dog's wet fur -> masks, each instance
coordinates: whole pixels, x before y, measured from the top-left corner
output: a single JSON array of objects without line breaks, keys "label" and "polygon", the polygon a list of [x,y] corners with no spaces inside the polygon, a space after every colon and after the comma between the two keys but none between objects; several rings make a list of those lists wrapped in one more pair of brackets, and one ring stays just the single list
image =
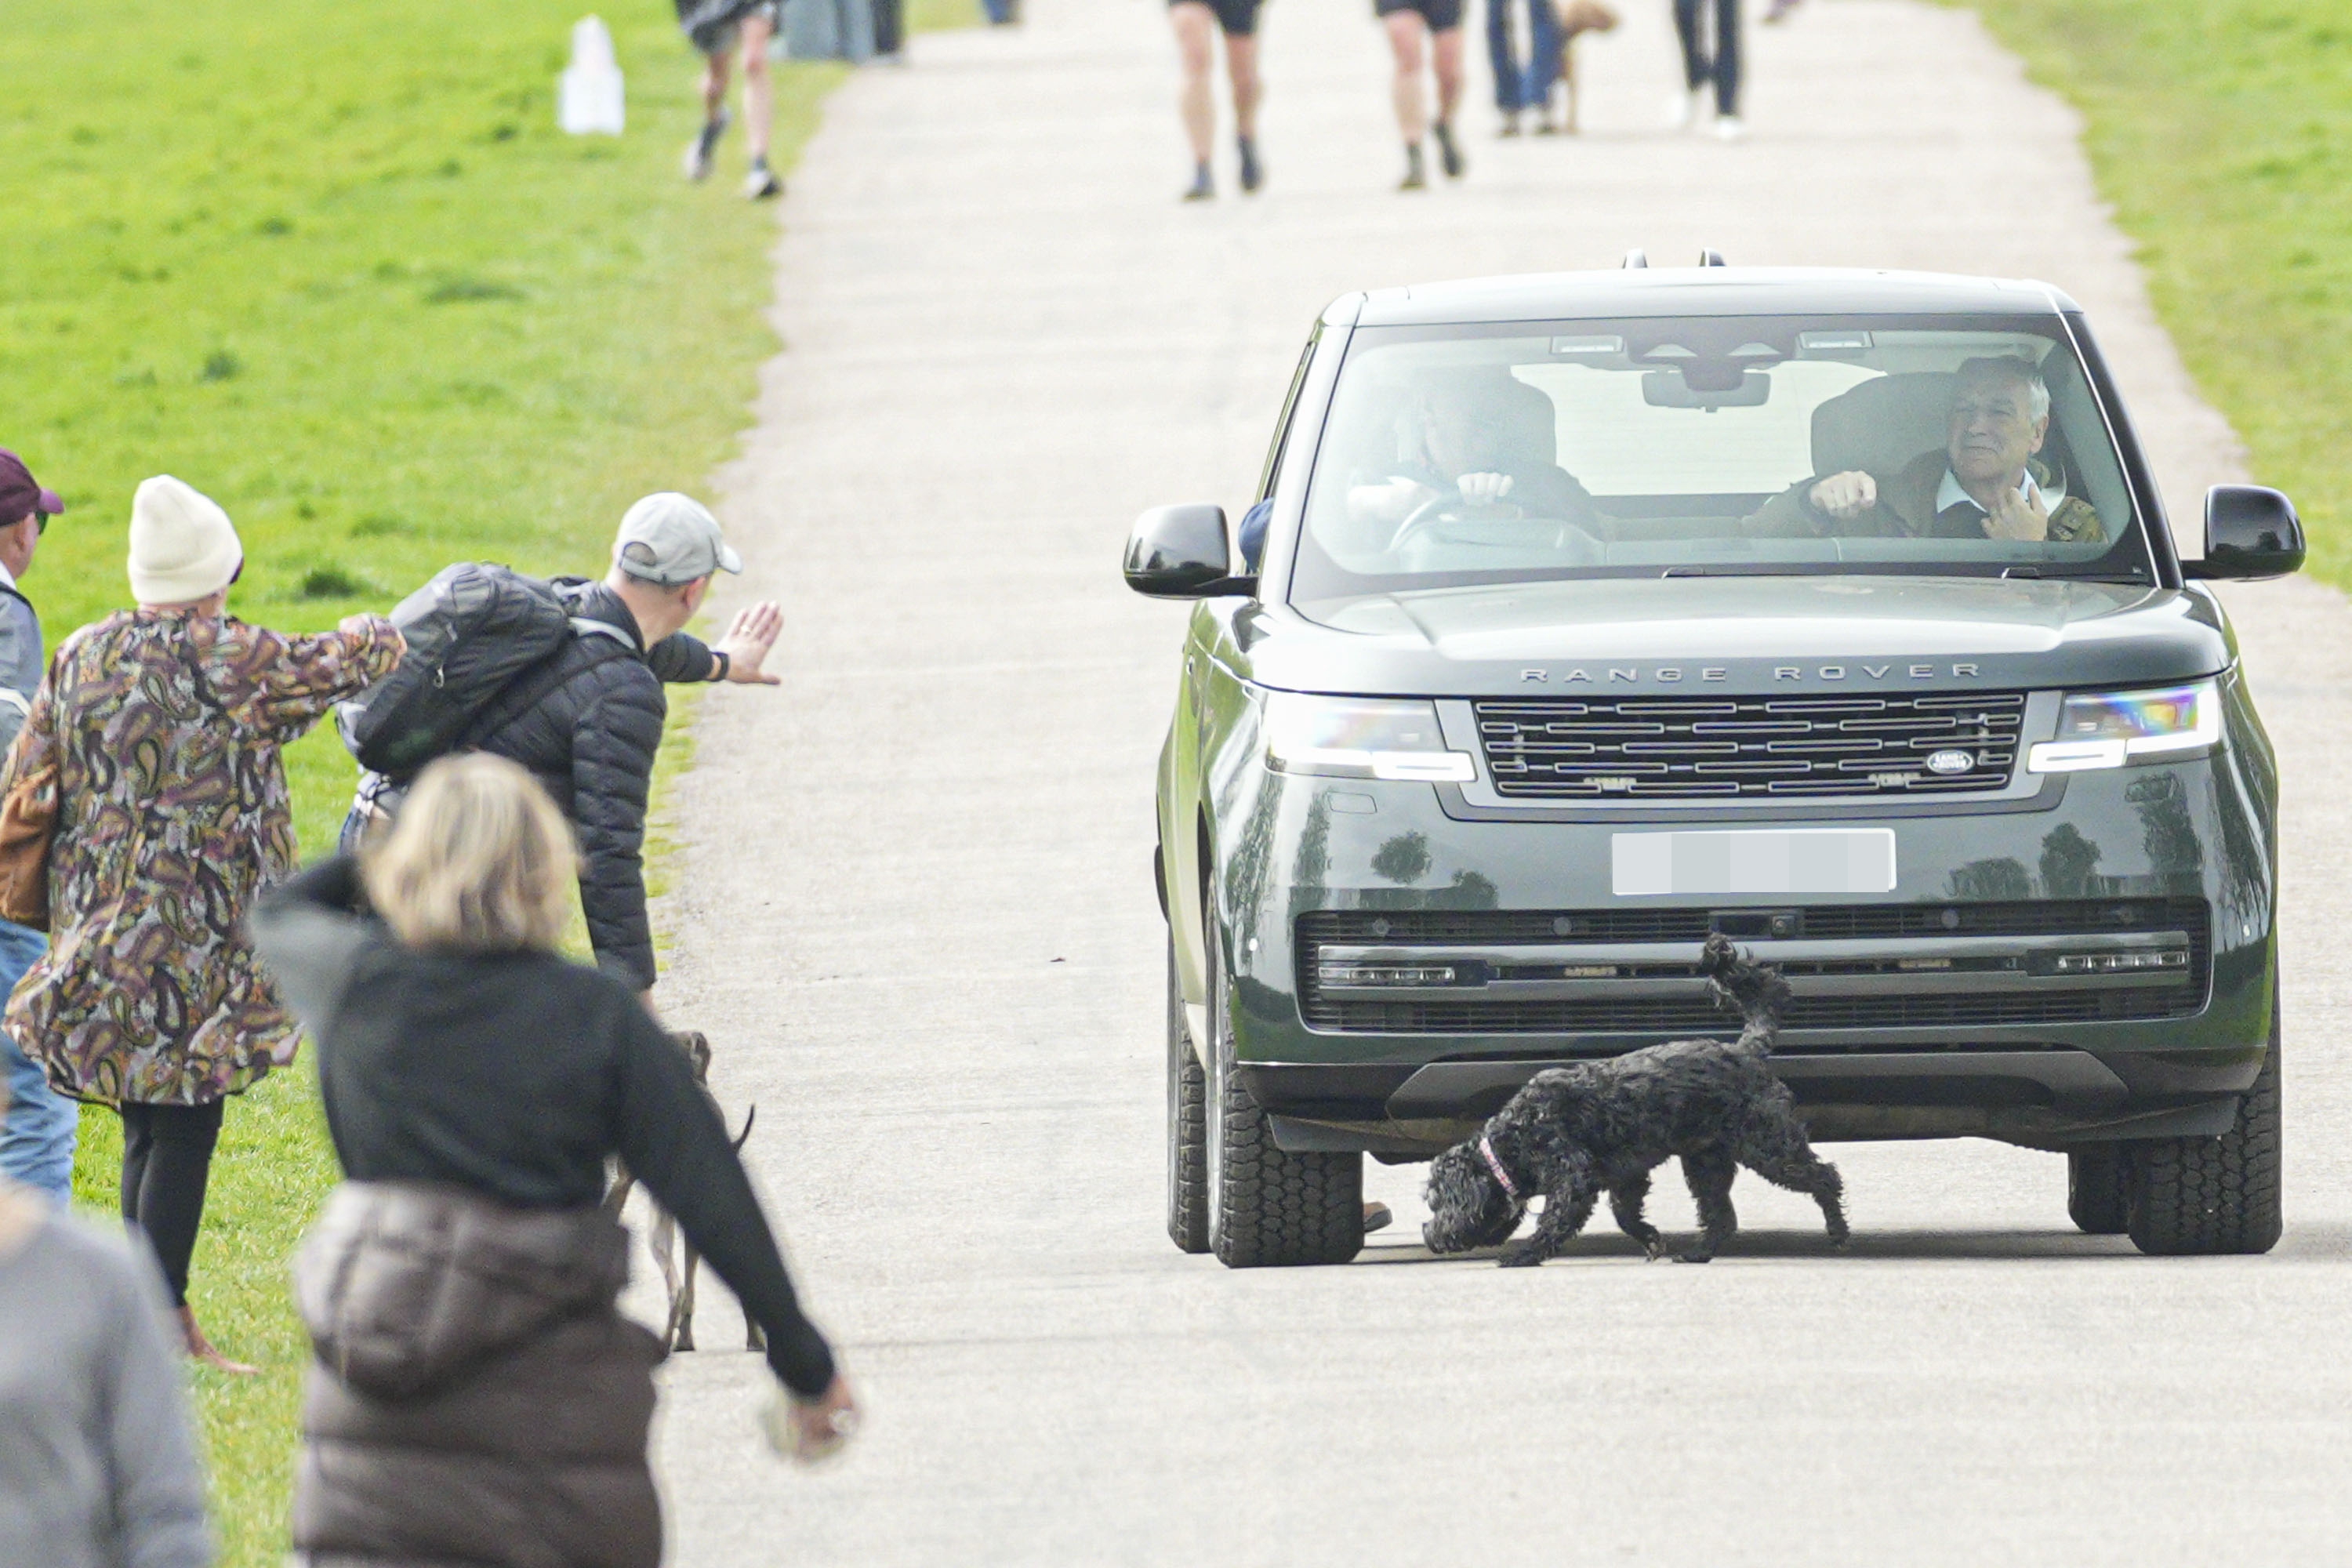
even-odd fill
[{"label": "dog's wet fur", "polygon": [[1674,1042],[1538,1072],[1485,1127],[1483,1140],[1521,1197],[1516,1201],[1496,1178],[1476,1138],[1456,1145],[1433,1160],[1427,1183],[1424,1239],[1433,1252],[1453,1253],[1501,1245],[1517,1230],[1528,1199],[1543,1196],[1543,1212],[1531,1236],[1504,1249],[1503,1267],[1534,1266],[1553,1256],[1583,1227],[1604,1192],[1617,1226],[1655,1258],[1666,1254],[1664,1237],[1643,1215],[1653,1170],[1677,1156],[1697,1206],[1702,1235],[1680,1259],[1705,1263],[1737,1232],[1730,1191],[1738,1167],[1817,1200],[1832,1243],[1843,1248],[1849,1237],[1839,1173],[1813,1152],[1789,1091],[1767,1066],[1790,988],[1776,970],[1743,958],[1729,940],[1716,934],[1706,942],[1701,963],[1718,1001],[1741,1009],[1746,1026],[1736,1043],[1702,1039]]}]

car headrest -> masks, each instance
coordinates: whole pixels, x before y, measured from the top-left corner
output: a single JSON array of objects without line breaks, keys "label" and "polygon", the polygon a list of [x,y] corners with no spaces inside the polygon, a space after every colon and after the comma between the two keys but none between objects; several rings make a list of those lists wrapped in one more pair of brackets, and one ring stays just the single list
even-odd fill
[{"label": "car headrest", "polygon": [[1816,406],[1811,416],[1811,452],[1814,475],[1822,476],[1856,469],[1888,475],[1925,453],[1945,447],[1956,374],[1948,371],[1887,374],[1863,382]]}]

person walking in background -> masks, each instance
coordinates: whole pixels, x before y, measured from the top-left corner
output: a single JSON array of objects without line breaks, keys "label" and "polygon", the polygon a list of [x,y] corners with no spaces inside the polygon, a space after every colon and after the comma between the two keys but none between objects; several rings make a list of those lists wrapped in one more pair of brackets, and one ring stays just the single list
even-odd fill
[{"label": "person walking in background", "polygon": [[226,616],[226,593],[243,568],[243,547],[226,513],[178,479],[159,475],[138,487],[130,528],[129,580],[139,606],[75,631],[58,650],[0,780],[0,794],[45,769],[55,769],[57,808],[49,858],[50,945],[7,1003],[5,1029],[64,1093],[117,1107],[123,1125],[121,1210],[156,1252],[190,1355],[242,1373],[209,1343],[187,1302],[189,1268],[226,1101],[294,1058],[297,1028],[256,966],[243,924],[255,893],[292,871],[297,855],[281,751],[331,708],[395,667],[404,645],[384,618],[356,615],[331,634],[292,637]]},{"label": "person walking in background", "polygon": [[[1675,26],[1685,68],[1686,90],[1669,102],[1669,122],[1674,130],[1695,127],[1703,114],[1706,89],[1712,83],[1716,110],[1715,133],[1725,141],[1738,140],[1745,132],[1739,114],[1742,61],[1740,0],[1673,0]],[[1712,38],[1708,35],[1709,12],[1712,16]]]},{"label": "person walking in background", "polygon": [[0,1321],[9,1327],[0,1343],[0,1568],[205,1568],[213,1559],[202,1474],[191,1436],[180,1379],[161,1322],[164,1308],[151,1264],[121,1244],[58,1212],[44,1194],[0,1174]]},{"label": "person walking in background", "polygon": [[1501,134],[1507,137],[1519,134],[1521,110],[1532,110],[1537,114],[1536,132],[1548,135],[1556,130],[1549,114],[1552,88],[1560,60],[1559,23],[1551,0],[1524,0],[1527,20],[1527,59],[1524,66],[1516,58],[1510,13],[1513,0],[1486,0],[1487,37],[1497,107],[1502,115]]},{"label": "person walking in background", "polygon": [[[0,750],[9,745],[21,730],[42,678],[46,661],[40,622],[18,584],[32,563],[48,519],[65,510],[57,493],[38,484],[16,453],[0,448]],[[5,1061],[8,1104],[0,1117],[0,1174],[47,1194],[62,1206],[69,1202],[79,1112],[75,1103],[51,1089],[41,1068],[0,1030],[0,1061]],[[10,991],[47,947],[40,931],[0,919],[0,996]]]},{"label": "person walking in background", "polygon": [[870,0],[874,46],[872,63],[902,67],[907,62],[904,51],[904,0]]},{"label": "person walking in background", "polygon": [[780,0],[677,0],[677,24],[704,60],[700,87],[706,122],[685,153],[684,172],[688,180],[699,183],[709,175],[719,143],[731,121],[725,104],[732,58],[740,52],[744,80],[744,110],[751,163],[742,188],[745,196],[755,201],[780,196],[784,185],[769,165],[772,115],[772,88],[767,49],[778,26]]},{"label": "person walking in background", "polygon": [[[670,1214],[766,1333],[768,1363],[785,1391],[782,1436],[802,1455],[837,1446],[855,1426],[856,1404],[824,1337],[804,1317],[762,1212],[714,1105],[697,1086],[688,1059],[622,980],[559,957],[576,861],[562,812],[522,768],[498,757],[467,753],[429,763],[388,830],[264,895],[252,921],[257,946],[318,1041],[320,1091],[330,1133],[346,1178],[299,1255],[296,1293],[319,1354],[308,1373],[293,1519],[294,1547],[322,1561],[656,1568],[662,1553],[658,1503],[646,1457],[659,1342],[615,1308],[627,1271],[626,1233],[600,1203],[607,1159],[616,1155]],[[404,1310],[420,1300],[463,1303],[462,1310]]]},{"label": "person walking in background", "polygon": [[1214,196],[1212,154],[1215,125],[1213,83],[1216,38],[1222,34],[1234,114],[1239,186],[1246,194],[1255,193],[1265,180],[1255,139],[1256,112],[1264,93],[1257,68],[1256,24],[1260,0],[1171,0],[1168,13],[1179,47],[1183,82],[1180,96],[1180,113],[1195,164],[1194,179],[1183,195],[1184,201],[1207,201]]},{"label": "person walking in background", "polygon": [[[1375,0],[1375,14],[1383,24],[1392,52],[1394,68],[1391,88],[1394,110],[1405,147],[1407,168],[1399,190],[1412,191],[1426,188],[1423,136],[1433,132],[1438,144],[1443,169],[1448,178],[1460,178],[1466,166],[1451,126],[1463,92],[1462,0]],[[1429,58],[1435,79],[1438,110],[1432,121],[1421,79],[1424,57]]]}]

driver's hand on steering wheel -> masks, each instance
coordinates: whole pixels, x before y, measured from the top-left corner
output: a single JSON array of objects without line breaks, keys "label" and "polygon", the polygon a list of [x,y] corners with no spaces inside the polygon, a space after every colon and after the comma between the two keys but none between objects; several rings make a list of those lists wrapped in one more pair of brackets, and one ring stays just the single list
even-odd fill
[{"label": "driver's hand on steering wheel", "polygon": [[1473,505],[1489,505],[1499,501],[1509,495],[1515,486],[1512,478],[1506,474],[1492,472],[1478,472],[1462,475],[1456,484],[1463,500]]}]

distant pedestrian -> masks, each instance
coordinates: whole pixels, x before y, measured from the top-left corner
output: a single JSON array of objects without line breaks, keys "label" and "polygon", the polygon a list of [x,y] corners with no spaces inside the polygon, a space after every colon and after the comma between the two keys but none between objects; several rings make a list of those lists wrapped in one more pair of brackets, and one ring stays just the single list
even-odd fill
[{"label": "distant pedestrian", "polygon": [[[1399,189],[1412,192],[1427,186],[1423,139],[1433,133],[1446,177],[1460,178],[1466,165],[1453,130],[1453,118],[1459,106],[1464,86],[1462,25],[1463,0],[1374,0],[1376,16],[1381,20],[1391,47],[1394,68],[1391,88],[1393,108],[1405,147],[1407,169]],[[1436,83],[1436,114],[1432,120],[1422,82],[1423,57],[1429,58]]]},{"label": "distant pedestrian", "polygon": [[486,751],[521,763],[546,787],[573,825],[581,847],[580,900],[597,962],[649,995],[656,977],[640,855],[653,766],[667,719],[665,683],[719,681],[770,686],[781,683],[762,668],[782,625],[778,605],[765,601],[738,613],[715,647],[682,631],[699,610],[716,573],[740,573],[743,563],[708,510],[685,495],[664,491],[640,500],[625,513],[614,542],[611,568],[602,583],[557,580],[576,625],[589,628],[557,652],[550,668],[523,678],[493,700],[475,722],[464,749]]},{"label": "distant pedestrian", "polygon": [[102,1237],[29,1188],[0,1178],[0,1568],[204,1568],[213,1560],[202,1473],[191,1436],[181,1382],[162,1323],[164,1306],[151,1264],[114,1238]]},{"label": "distant pedestrian", "polygon": [[990,26],[1004,26],[1017,25],[1021,19],[1021,10],[1018,0],[982,0],[983,12]]},{"label": "distant pedestrian", "polygon": [[294,1058],[298,1031],[255,963],[243,923],[256,892],[291,872],[297,858],[281,748],[397,663],[403,640],[381,616],[353,616],[335,633],[295,637],[249,625],[225,614],[227,591],[243,569],[243,547],[226,513],[181,480],[159,475],[138,487],[131,520],[129,578],[138,606],[73,632],[57,652],[0,782],[0,790],[54,768],[58,798],[47,893],[53,942],[8,1000],[5,1027],[65,1094],[116,1106],[123,1124],[121,1209],[156,1251],[190,1355],[241,1372],[208,1342],[186,1300],[190,1265],[226,1101]]},{"label": "distant pedestrian", "polygon": [[903,66],[906,62],[904,48],[904,0],[869,0],[875,48],[870,63],[890,66]]},{"label": "distant pedestrian", "polygon": [[1171,0],[1168,12],[1179,47],[1183,82],[1180,97],[1180,114],[1195,164],[1194,179],[1183,195],[1184,201],[1206,201],[1215,195],[1212,159],[1215,123],[1213,83],[1216,38],[1222,34],[1234,115],[1238,183],[1245,195],[1258,191],[1265,175],[1255,141],[1256,114],[1264,93],[1258,71],[1256,29],[1261,0]]},{"label": "distant pedestrian", "polygon": [[1716,135],[1726,141],[1739,140],[1745,130],[1739,112],[1743,58],[1740,0],[1673,0],[1675,25],[1685,68],[1686,91],[1669,102],[1669,122],[1676,130],[1695,126],[1703,115],[1706,89],[1713,89]]},{"label": "distant pedestrian", "polygon": [[1487,37],[1497,107],[1502,116],[1501,135],[1507,137],[1520,134],[1520,112],[1532,110],[1536,116],[1535,132],[1543,135],[1556,131],[1550,116],[1551,89],[1561,58],[1559,20],[1551,0],[1519,0],[1526,13],[1526,58],[1523,63],[1515,52],[1511,12],[1515,0],[1486,0]]},{"label": "distant pedestrian", "polygon": [[[43,676],[46,659],[40,622],[18,584],[30,566],[48,520],[65,510],[58,494],[37,483],[16,453],[0,448],[0,750],[5,750],[21,730]],[[47,1194],[61,1206],[68,1202],[79,1113],[75,1103],[51,1089],[42,1070],[1,1030],[0,1053],[10,1099],[0,1117],[0,1173]],[[0,996],[5,996],[45,950],[47,942],[38,931],[0,919]]]},{"label": "distant pedestrian", "polygon": [[787,1392],[786,1440],[821,1450],[844,1439],[856,1409],[824,1339],[803,1315],[771,1231],[713,1102],[697,1086],[689,1062],[624,982],[557,954],[569,915],[574,850],[562,814],[523,769],[499,758],[467,754],[436,761],[421,773],[395,821],[355,859],[337,857],[264,896],[253,922],[257,945],[316,1038],[328,1129],[347,1179],[299,1252],[296,1293],[318,1352],[308,1375],[293,1518],[296,1552],[317,1563],[654,1568],[661,1557],[660,1510],[646,1456],[659,1341],[615,1308],[629,1267],[626,1233],[600,1202],[607,1159],[618,1155],[766,1331],[768,1363]]},{"label": "distant pedestrian", "polygon": [[719,143],[730,122],[726,100],[732,58],[740,53],[744,80],[744,110],[751,164],[742,186],[744,196],[756,201],[780,196],[784,185],[769,164],[772,119],[772,88],[767,56],[779,22],[780,0],[677,0],[677,24],[704,60],[700,89],[706,121],[685,153],[684,172],[688,181],[700,182],[709,175]]}]

